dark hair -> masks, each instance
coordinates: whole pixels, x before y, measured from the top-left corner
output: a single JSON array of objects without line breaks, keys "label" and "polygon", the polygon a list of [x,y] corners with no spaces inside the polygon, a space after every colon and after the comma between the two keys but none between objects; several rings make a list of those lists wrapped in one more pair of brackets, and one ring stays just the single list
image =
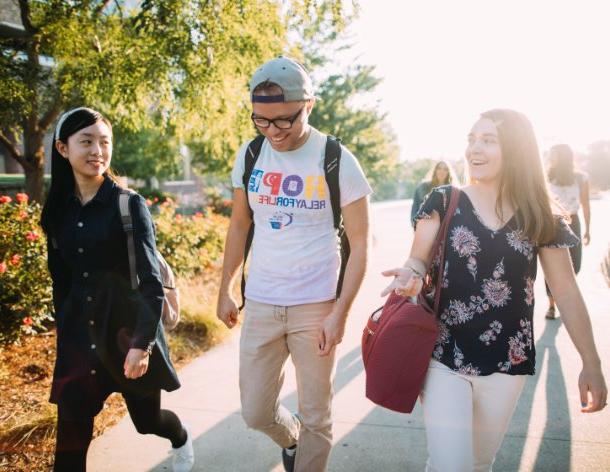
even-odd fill
[{"label": "dark hair", "polygon": [[[61,117],[58,124],[60,128],[55,130],[51,153],[51,182],[48,194],[42,210],[41,219],[41,226],[46,234],[50,233],[59,219],[64,203],[69,195],[73,194],[75,189],[75,183],[73,171],[69,161],[60,154],[55,145],[56,139],[66,144],[70,136],[81,130],[102,120],[112,130],[111,122],[97,111],[87,108],[79,108],[68,115],[63,121]],[[116,181],[114,173],[109,169],[103,174]]]},{"label": "dark hair", "polygon": [[574,168],[574,157],[572,149],[567,144],[559,144],[554,146],[550,149],[549,158],[550,163],[548,171],[548,178],[551,183],[561,186],[566,186],[571,185],[575,182],[576,176]]},{"label": "dark hair", "polygon": [[498,137],[502,154],[502,172],[499,197],[496,203],[496,211],[499,217],[503,219],[501,203],[503,199],[509,202],[515,210],[518,227],[529,240],[537,244],[545,243],[551,240],[555,232],[555,223],[551,207],[551,201],[545,179],[541,160],[533,127],[527,117],[523,114],[512,110],[496,109],[483,113],[480,117],[489,119],[493,121],[498,131]]},{"label": "dark hair", "polygon": [[268,94],[277,93],[278,91],[283,94],[283,89],[279,85],[274,82],[266,80],[257,85],[252,92],[252,94],[260,94],[258,93]]}]

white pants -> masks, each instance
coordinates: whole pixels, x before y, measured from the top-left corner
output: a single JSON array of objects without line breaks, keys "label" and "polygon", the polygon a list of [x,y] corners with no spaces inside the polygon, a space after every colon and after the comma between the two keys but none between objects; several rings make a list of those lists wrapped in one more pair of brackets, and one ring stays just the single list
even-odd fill
[{"label": "white pants", "polygon": [[452,472],[491,471],[496,454],[502,442],[526,379],[525,375],[512,375],[497,373],[486,376],[463,375],[432,359],[428,372],[421,398],[422,402],[428,450],[427,472]]}]

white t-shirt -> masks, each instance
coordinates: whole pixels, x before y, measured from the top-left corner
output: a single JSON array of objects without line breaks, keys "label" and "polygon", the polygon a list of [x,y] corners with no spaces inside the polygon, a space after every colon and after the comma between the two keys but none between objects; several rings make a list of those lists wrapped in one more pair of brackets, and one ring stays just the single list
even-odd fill
[{"label": "white t-shirt", "polygon": [[[335,298],[340,264],[339,239],[333,225],[333,217],[328,186],[325,179],[324,160],[326,136],[312,128],[307,141],[296,150],[284,152],[275,151],[265,139],[249,182],[248,194],[249,202],[254,214],[255,229],[245,294],[246,298],[259,302],[282,306],[288,306],[325,301]],[[356,158],[342,145],[339,175],[341,208],[373,192]],[[232,173],[233,188],[243,188],[243,176],[248,142],[239,150]]]},{"label": "white t-shirt", "polygon": [[552,182],[549,183],[549,188],[552,195],[562,208],[571,215],[577,214],[580,207],[580,195],[581,187],[587,180],[586,174],[576,174],[573,184],[563,186],[555,184]]}]

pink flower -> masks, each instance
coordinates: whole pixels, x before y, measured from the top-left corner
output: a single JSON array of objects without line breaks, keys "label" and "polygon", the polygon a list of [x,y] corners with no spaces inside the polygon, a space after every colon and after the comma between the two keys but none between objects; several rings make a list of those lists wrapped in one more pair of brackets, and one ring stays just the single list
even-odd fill
[{"label": "pink flower", "polygon": [[23,324],[27,326],[31,326],[33,323],[33,319],[30,317],[24,317],[23,320]]},{"label": "pink flower", "polygon": [[203,217],[203,213],[201,212],[197,212],[194,214],[194,218],[201,218]]},{"label": "pink flower", "polygon": [[501,307],[505,306],[510,298],[511,290],[507,282],[496,279],[484,279],[482,290],[489,304],[494,307]]},{"label": "pink flower", "polygon": [[0,203],[2,204],[6,203],[10,203],[12,201],[11,197],[5,195],[0,197]]},{"label": "pink flower", "polygon": [[0,274],[2,274],[6,272],[7,270],[7,264],[4,262],[0,262]]},{"label": "pink flower", "polygon": [[10,261],[10,264],[14,266],[18,266],[21,260],[21,256],[17,254],[16,254],[14,255],[13,255]]},{"label": "pink flower", "polygon": [[36,232],[30,231],[26,234],[26,239],[30,241],[34,241],[38,240],[40,236],[36,233]]},{"label": "pink flower", "polygon": [[160,200],[159,199],[158,197],[154,197],[153,202],[156,203]]},{"label": "pink flower", "polygon": [[15,198],[18,203],[27,203],[29,199],[28,195],[25,193],[17,193]]},{"label": "pink flower", "polygon": [[28,217],[28,213],[25,211],[21,210],[18,215],[18,219],[20,220],[24,220]]},{"label": "pink flower", "polygon": [[181,214],[177,214],[176,213],[175,218],[177,221],[181,221],[182,217],[182,215]]},{"label": "pink flower", "polygon": [[464,225],[453,228],[450,239],[453,249],[458,253],[460,257],[468,257],[472,256],[480,251],[479,239],[467,228]]},{"label": "pink flower", "polygon": [[146,199],[146,202],[147,206],[151,206],[153,203],[153,201],[149,199]]}]

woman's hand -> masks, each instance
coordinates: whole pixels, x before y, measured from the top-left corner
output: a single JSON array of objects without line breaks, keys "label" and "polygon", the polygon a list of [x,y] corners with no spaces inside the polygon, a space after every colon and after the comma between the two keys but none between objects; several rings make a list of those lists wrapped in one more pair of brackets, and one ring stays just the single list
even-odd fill
[{"label": "woman's hand", "polygon": [[589,367],[585,365],[582,370],[579,377],[579,386],[581,402],[581,412],[586,413],[591,413],[602,410],[606,406],[607,398],[607,389],[601,368],[600,366],[593,367]]},{"label": "woman's hand", "polygon": [[423,286],[423,281],[421,277],[415,274],[415,273],[410,267],[404,267],[383,271],[382,275],[387,277],[391,276],[395,277],[391,284],[384,289],[381,294],[382,297],[387,295],[393,291],[398,295],[406,297],[417,296],[420,292]]},{"label": "woman's hand", "polygon": [[149,355],[147,351],[135,348],[131,348],[128,352],[124,364],[124,374],[127,379],[136,379],[142,376],[147,372],[149,361]]},{"label": "woman's hand", "polygon": [[588,246],[590,242],[590,232],[587,230],[584,234],[582,238],[582,242],[584,246]]}]

